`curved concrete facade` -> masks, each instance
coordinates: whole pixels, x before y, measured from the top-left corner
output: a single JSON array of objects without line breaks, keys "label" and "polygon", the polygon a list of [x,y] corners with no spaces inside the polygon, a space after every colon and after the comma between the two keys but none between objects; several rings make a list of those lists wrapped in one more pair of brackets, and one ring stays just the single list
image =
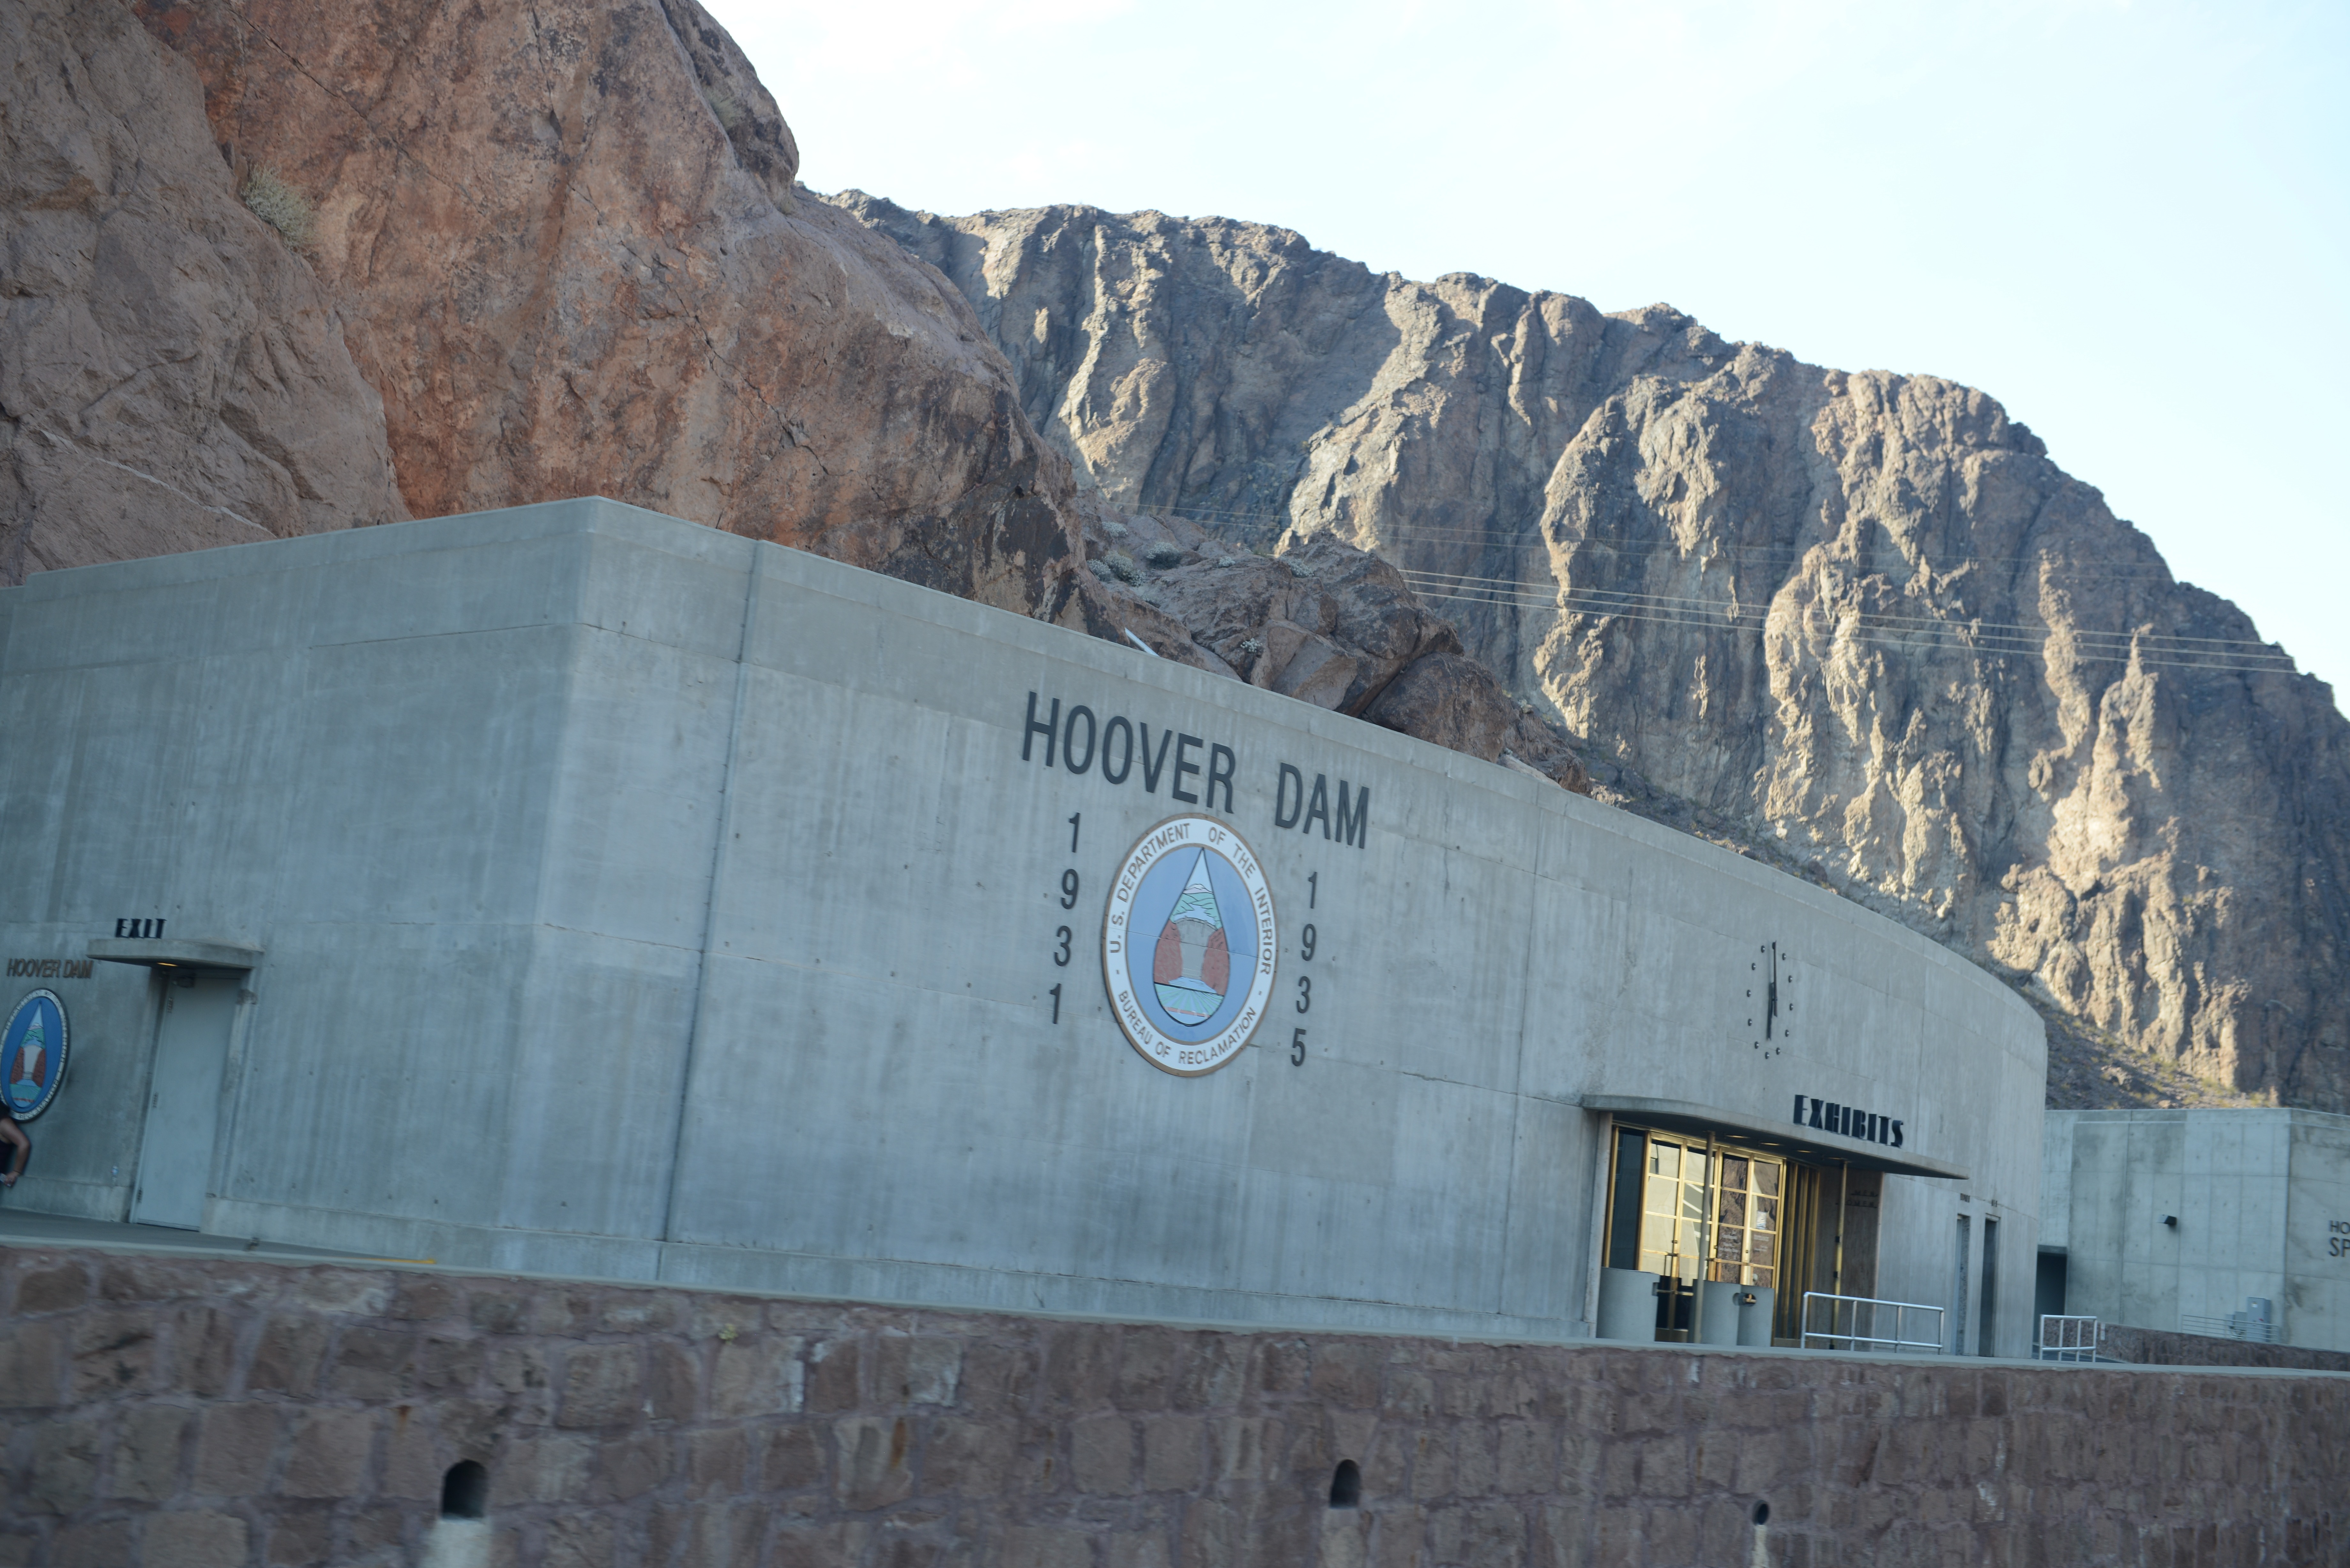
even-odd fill
[{"label": "curved concrete facade", "polygon": [[[1508,770],[1132,650],[830,563],[598,500],[51,573],[0,595],[6,819],[0,864],[11,962],[101,961],[51,988],[72,1013],[72,1063],[14,1202],[105,1219],[189,1200],[203,1229],[445,1262],[941,1303],[1552,1337],[1592,1332],[1611,1120],[1706,1127],[1816,1163],[1884,1169],[1872,1294],[1945,1305],[1957,1289],[1956,1218],[1999,1221],[1998,1347],[2021,1352],[2032,1298],[2044,1056],[2037,1017],[1991,975],[1831,894]],[[1280,935],[1265,1021],[1220,1071],[1180,1078],[1144,1061],[1112,1018],[1099,945],[1117,872],[1153,826],[1181,813],[1211,817],[1253,850]],[[1142,738],[1142,759],[1112,783],[1078,710]],[[1768,1045],[1749,1024],[1766,963],[1781,986]],[[187,1046],[219,1019],[218,1064]]]}]

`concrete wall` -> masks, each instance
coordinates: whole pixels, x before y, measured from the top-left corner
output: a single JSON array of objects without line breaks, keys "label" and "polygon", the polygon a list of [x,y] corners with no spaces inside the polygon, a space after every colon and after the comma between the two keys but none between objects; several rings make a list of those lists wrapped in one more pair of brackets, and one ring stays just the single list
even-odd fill
[{"label": "concrete wall", "polygon": [[2350,1352],[2350,1116],[2293,1111],[2286,1136],[2287,1199],[2283,1241],[2283,1293],[2278,1307],[2284,1316],[2284,1338],[2292,1344]]},{"label": "concrete wall", "polygon": [[[489,1560],[515,1568],[1234,1568],[1771,1564],[1778,1568],[2011,1563],[2226,1568],[2340,1563],[2350,1548],[2340,1457],[2350,1443],[2350,1379],[2339,1376],[2074,1366],[1248,1331],[890,1309],[712,1293],[400,1271],[18,1249],[0,1252],[1,1562],[16,1568],[409,1564],[427,1550],[445,1470],[466,1459],[487,1467]],[[1359,1467],[1357,1507],[1327,1505],[1339,1462]]]},{"label": "concrete wall", "polygon": [[[2021,1350],[2032,1296],[2044,1045],[2030,1009],[1961,959],[1817,888],[1497,766],[1115,646],[827,562],[601,502],[578,502],[44,575],[0,596],[0,719],[21,742],[0,757],[0,936],[10,954],[80,953],[126,916],[266,950],[238,1023],[206,1229],[474,1265],[957,1304],[1551,1335],[1588,1332],[1601,1118],[1579,1102],[1601,1094],[1680,1097],[1783,1126],[1798,1094],[1903,1119],[1907,1150],[1970,1170],[1970,1180],[1887,1179],[1877,1290],[1908,1301],[1948,1301],[1956,1213],[2002,1216],[2002,1349]],[[1180,775],[1051,767],[1024,728],[1030,695],[1232,751],[1232,793],[1211,803],[1264,864],[1284,933],[1273,1020],[1229,1067],[1193,1080],[1157,1072],[1123,1042],[1106,1002],[1098,947],[1109,877],[1137,837],[1176,811]],[[58,1212],[119,1216],[135,1177],[158,982],[105,963],[71,986],[76,1063],[19,1197]],[[1371,795],[1361,846],[1274,825],[1282,764]],[[1777,943],[1793,1011],[1767,1053],[1746,1027],[1758,954]]]},{"label": "concrete wall", "polygon": [[2350,1350],[2350,1117],[2282,1108],[2049,1112],[2046,1138],[2050,1220],[2043,1235],[2066,1251],[2067,1311],[2149,1329],[2176,1331],[2183,1315],[2224,1319],[2255,1295],[2273,1301],[2282,1342],[2312,1348]]},{"label": "concrete wall", "polygon": [[2043,1124],[2041,1228],[2039,1244],[2043,1250],[2064,1251],[2068,1245],[2072,1199],[2072,1165],[2076,1113],[2047,1112]]}]

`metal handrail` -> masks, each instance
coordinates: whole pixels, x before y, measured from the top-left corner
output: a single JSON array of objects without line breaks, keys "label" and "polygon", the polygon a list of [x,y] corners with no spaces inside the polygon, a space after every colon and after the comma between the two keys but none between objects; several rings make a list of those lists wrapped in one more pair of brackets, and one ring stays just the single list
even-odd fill
[{"label": "metal handrail", "polygon": [[2279,1337],[2275,1324],[2247,1313],[2240,1312],[2227,1314],[2223,1317],[2180,1314],[2180,1332],[2193,1334],[2243,1340],[2257,1343],[2278,1343]]},{"label": "metal handrail", "polygon": [[[1804,1293],[1800,1323],[1803,1348],[1846,1349],[1884,1348],[1898,1351],[1919,1350],[1939,1353],[1943,1349],[1941,1320],[1945,1307],[1815,1292]],[[1906,1314],[1934,1313],[1934,1337],[1929,1340],[1906,1334]],[[1860,1308],[1870,1308],[1867,1325],[1872,1331],[1879,1326],[1880,1309],[1889,1309],[1893,1314],[1892,1334],[1860,1334]],[[1814,1303],[1828,1303],[1828,1321],[1825,1328],[1813,1327]],[[1840,1312],[1847,1318],[1846,1329],[1837,1327]]]},{"label": "metal handrail", "polygon": [[2042,1314],[2037,1351],[2038,1359],[2063,1362],[2096,1362],[2102,1340],[2101,1318],[2092,1315]]}]

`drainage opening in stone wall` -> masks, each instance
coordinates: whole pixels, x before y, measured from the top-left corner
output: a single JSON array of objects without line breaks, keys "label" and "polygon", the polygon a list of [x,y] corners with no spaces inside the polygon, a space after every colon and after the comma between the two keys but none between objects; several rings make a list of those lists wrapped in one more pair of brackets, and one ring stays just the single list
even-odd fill
[{"label": "drainage opening in stone wall", "polygon": [[477,1461],[463,1460],[451,1467],[445,1473],[442,1491],[441,1515],[446,1519],[480,1520],[485,1516],[488,1482],[486,1469]]},{"label": "drainage opening in stone wall", "polygon": [[433,1523],[425,1542],[420,1568],[491,1568],[492,1529],[485,1519],[489,1478],[485,1468],[479,1462],[463,1459],[444,1472],[440,1519]]},{"label": "drainage opening in stone wall", "polygon": [[1361,1478],[1358,1465],[1354,1460],[1341,1460],[1336,1469],[1329,1491],[1329,1506],[1333,1509],[1353,1509],[1359,1506],[1361,1490]]},{"label": "drainage opening in stone wall", "polygon": [[1752,1523],[1758,1527],[1767,1525],[1771,1511],[1770,1506],[1767,1501],[1758,1501],[1752,1511]]}]

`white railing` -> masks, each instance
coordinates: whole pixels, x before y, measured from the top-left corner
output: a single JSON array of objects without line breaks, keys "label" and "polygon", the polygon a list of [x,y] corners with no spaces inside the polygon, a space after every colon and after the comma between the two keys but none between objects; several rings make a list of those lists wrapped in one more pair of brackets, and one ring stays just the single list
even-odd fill
[{"label": "white railing", "polygon": [[2218,1317],[2182,1314],[2179,1322],[2180,1331],[2189,1334],[2260,1343],[2278,1343],[2277,1328],[2267,1313],[2259,1307]]},{"label": "white railing", "polygon": [[2102,1323],[2097,1316],[2044,1314],[2041,1317],[2037,1358],[2063,1362],[2095,1362],[2102,1339]]},{"label": "white railing", "polygon": [[[1812,1292],[1804,1294],[1801,1323],[1803,1348],[1858,1350],[1876,1349],[1939,1353],[1942,1349],[1942,1307]],[[1930,1338],[1922,1334],[1927,1324],[1913,1321],[1909,1314],[1932,1314]],[[1825,1308],[1825,1325],[1818,1326],[1817,1310]]]}]

